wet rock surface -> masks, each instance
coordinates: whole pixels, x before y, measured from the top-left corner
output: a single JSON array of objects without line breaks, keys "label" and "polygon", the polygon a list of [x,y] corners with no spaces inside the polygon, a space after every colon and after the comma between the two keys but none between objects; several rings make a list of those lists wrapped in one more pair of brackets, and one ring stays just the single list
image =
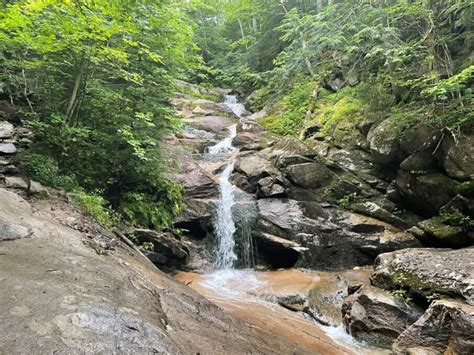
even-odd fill
[{"label": "wet rock surface", "polygon": [[343,321],[346,328],[350,334],[358,339],[377,345],[381,347],[390,348],[393,342],[404,330],[418,319],[423,312],[420,308],[409,306],[402,300],[378,288],[366,285],[350,296],[346,298],[342,307]]},{"label": "wet rock surface", "polygon": [[[350,270],[339,273],[308,271],[293,269],[273,271],[263,271],[237,270],[211,273],[202,275],[189,273],[181,273],[177,275],[178,280],[189,285],[224,309],[231,313],[271,330],[274,336],[291,339],[307,347],[307,353],[335,354],[344,353],[363,353],[368,348],[356,343],[344,334],[341,325],[342,320],[340,311],[343,300],[347,295],[348,284],[367,284],[370,271],[369,267],[356,270]],[[382,349],[375,348],[373,353],[378,353]]]},{"label": "wet rock surface", "polygon": [[335,270],[370,264],[381,253],[420,245],[416,238],[389,225],[369,217],[349,213],[335,209],[326,209],[317,203],[299,202],[294,200],[274,199],[258,199],[259,215],[257,229],[295,242],[308,249],[302,252],[298,265],[305,267],[328,270]]}]

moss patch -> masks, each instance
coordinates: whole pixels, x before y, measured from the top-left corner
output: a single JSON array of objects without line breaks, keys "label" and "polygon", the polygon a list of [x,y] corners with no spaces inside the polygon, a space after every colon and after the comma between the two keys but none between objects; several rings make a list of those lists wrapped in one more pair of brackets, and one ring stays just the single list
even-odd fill
[{"label": "moss patch", "polygon": [[308,113],[314,103],[315,98],[314,94],[317,87],[316,83],[310,82],[305,83],[299,83],[295,84],[291,91],[286,95],[282,99],[279,103],[275,104],[272,110],[274,112],[259,121],[267,130],[279,135],[291,135],[296,136],[303,126]]}]

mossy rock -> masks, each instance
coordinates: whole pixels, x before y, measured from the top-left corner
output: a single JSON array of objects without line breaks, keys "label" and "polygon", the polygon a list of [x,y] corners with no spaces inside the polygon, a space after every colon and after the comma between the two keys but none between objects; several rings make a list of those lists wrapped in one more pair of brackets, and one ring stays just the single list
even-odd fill
[{"label": "mossy rock", "polygon": [[463,183],[457,186],[456,191],[460,194],[466,197],[469,197],[474,198],[474,179],[470,179],[472,180],[464,182]]},{"label": "mossy rock", "polygon": [[467,233],[462,227],[458,226],[454,226],[444,223],[444,218],[440,216],[437,216],[419,223],[418,226],[425,232],[427,236],[427,240],[423,240],[421,241],[430,244],[434,246],[453,247],[464,247],[469,245],[469,241],[467,237]]},{"label": "mossy rock", "polygon": [[390,290],[404,289],[408,291],[409,295],[429,301],[437,297],[444,296],[459,298],[463,299],[470,304],[474,304],[474,265],[472,261],[474,257],[474,248],[467,248],[455,250],[447,249],[412,248],[379,255],[375,262],[375,271],[371,277],[371,282],[375,286]]}]

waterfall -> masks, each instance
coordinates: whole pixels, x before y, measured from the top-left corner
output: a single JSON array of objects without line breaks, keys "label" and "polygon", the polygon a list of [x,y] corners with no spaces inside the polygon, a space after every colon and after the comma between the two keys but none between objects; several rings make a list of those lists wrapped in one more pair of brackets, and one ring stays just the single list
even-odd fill
[{"label": "waterfall", "polygon": [[247,112],[244,105],[240,103],[238,103],[237,96],[235,95],[226,95],[224,103],[229,107],[236,116],[240,118],[244,115],[243,114]]},{"label": "waterfall", "polygon": [[208,148],[208,155],[213,156],[218,156],[222,154],[226,154],[231,152],[235,150],[235,149],[232,145],[232,141],[236,136],[237,124],[235,124],[229,127],[228,126],[229,134],[229,135],[221,141],[215,145]]},{"label": "waterfall", "polygon": [[[208,160],[215,161],[223,158],[230,160],[219,175],[219,198],[216,209],[215,224],[216,246],[215,245],[216,265],[218,269],[233,269],[238,259],[235,239],[237,230],[233,213],[233,208],[235,204],[234,186],[229,180],[234,168],[234,163],[229,159],[230,154],[237,149],[231,145],[237,133],[237,123],[228,127],[229,134],[222,140],[213,146],[209,147],[206,156]],[[242,254],[240,264],[246,267],[251,266],[253,261],[253,244],[250,223],[244,223],[240,228],[241,240],[239,240],[239,255]],[[244,105],[238,102],[236,96],[232,95],[227,95],[224,102],[234,114],[240,118],[246,111]]]},{"label": "waterfall", "polygon": [[234,163],[229,163],[222,172],[219,179],[220,185],[220,196],[217,208],[216,225],[217,244],[216,251],[216,263],[218,268],[223,269],[232,269],[237,258],[234,250],[235,244],[234,236],[236,229],[232,213],[232,208],[235,202],[234,197],[233,186],[229,179],[234,167]]}]

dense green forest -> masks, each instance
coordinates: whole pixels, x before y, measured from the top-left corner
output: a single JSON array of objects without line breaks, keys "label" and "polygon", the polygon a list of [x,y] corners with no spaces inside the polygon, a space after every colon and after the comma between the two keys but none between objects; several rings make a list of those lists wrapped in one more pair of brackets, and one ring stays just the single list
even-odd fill
[{"label": "dense green forest", "polygon": [[472,122],[473,39],[474,9],[471,1],[322,1],[271,1],[248,1],[225,1],[217,8],[211,5],[206,9],[201,8],[198,17],[197,42],[210,69],[209,76],[223,86],[236,85],[246,94],[253,93],[249,98],[253,109],[259,109],[270,102],[278,103],[274,109],[275,115],[266,119],[267,126],[276,133],[297,132],[311,120],[323,125],[327,133],[332,132],[347,119],[361,120],[368,115],[391,116],[404,129],[419,120],[427,119],[436,124],[453,129]]},{"label": "dense green forest", "polygon": [[471,1],[387,0],[193,0],[189,1],[113,0],[15,0],[2,2],[0,16],[0,98],[19,108],[17,119],[35,132],[35,146],[21,158],[27,173],[43,183],[71,190],[78,200],[109,224],[121,217],[137,224],[156,227],[169,225],[182,206],[180,187],[166,175],[167,164],[160,154],[160,141],[167,133],[181,129],[169,101],[174,91],[174,78],[203,85],[230,87],[247,96],[249,108],[255,111],[266,108],[269,114],[261,123],[274,133],[297,135],[306,128],[319,125],[328,139],[341,139],[356,123],[371,117],[392,119],[395,134],[401,134],[419,121],[425,121],[453,133],[473,123],[473,83],[474,9]]}]

